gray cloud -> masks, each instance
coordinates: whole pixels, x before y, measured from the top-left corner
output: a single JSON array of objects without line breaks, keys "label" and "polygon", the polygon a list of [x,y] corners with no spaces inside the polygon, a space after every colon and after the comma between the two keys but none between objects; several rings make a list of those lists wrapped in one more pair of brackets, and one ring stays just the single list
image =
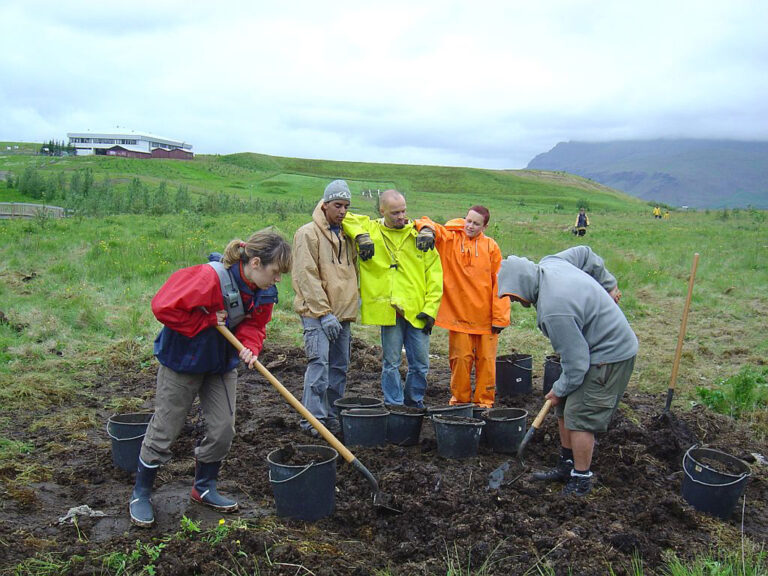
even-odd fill
[{"label": "gray cloud", "polygon": [[228,2],[221,5],[175,0],[121,4],[90,1],[65,4],[45,0],[35,3],[0,3],[0,18],[5,24],[0,41],[0,139],[37,141],[65,137],[66,131],[103,130],[120,126],[188,140],[199,153],[254,152],[341,160],[443,164],[498,168],[519,168],[560,141],[674,137],[768,139],[768,81],[764,72],[768,56],[768,36],[761,30],[768,19],[768,4],[758,0],[733,3],[649,2],[632,5],[603,1],[445,3],[429,0],[412,5],[401,0],[374,7],[353,2],[315,3]]}]

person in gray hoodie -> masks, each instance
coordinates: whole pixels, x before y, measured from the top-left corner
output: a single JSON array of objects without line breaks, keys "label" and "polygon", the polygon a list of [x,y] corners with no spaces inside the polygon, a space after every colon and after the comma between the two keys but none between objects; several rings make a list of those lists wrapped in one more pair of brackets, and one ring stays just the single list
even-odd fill
[{"label": "person in gray hoodie", "polygon": [[544,258],[537,264],[525,258],[510,256],[502,262],[498,277],[499,297],[506,297],[527,307],[532,305],[536,308],[538,328],[550,339],[553,349],[561,357],[562,373],[545,398],[552,400],[558,419],[561,447],[558,465],[553,469],[533,474],[536,480],[567,482],[562,493],[583,496],[590,492],[593,479],[591,465],[596,433],[606,431],[629,382],[638,348],[638,340],[618,305],[621,294],[614,276],[606,270],[603,260],[587,246],[577,246]]}]

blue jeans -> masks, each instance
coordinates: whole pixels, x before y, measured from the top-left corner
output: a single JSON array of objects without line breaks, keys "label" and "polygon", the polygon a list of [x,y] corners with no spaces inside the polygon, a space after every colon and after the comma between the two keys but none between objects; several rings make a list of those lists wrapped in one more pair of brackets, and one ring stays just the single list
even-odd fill
[{"label": "blue jeans", "polygon": [[[394,326],[381,326],[381,332],[382,356],[383,354],[381,384],[385,402],[389,404],[412,406],[422,408],[427,385],[426,378],[429,368],[429,336],[398,315]],[[399,370],[403,345],[405,346],[408,368],[404,389],[401,382]]]},{"label": "blue jeans", "polygon": [[[334,401],[344,396],[346,378],[350,355],[350,321],[341,322],[342,330],[334,341],[330,342],[322,329],[319,318],[303,317],[305,351],[308,361],[305,373],[302,403],[316,419],[327,425],[330,420],[338,420],[338,410],[334,405]],[[302,418],[301,428],[310,428],[310,424]]]}]

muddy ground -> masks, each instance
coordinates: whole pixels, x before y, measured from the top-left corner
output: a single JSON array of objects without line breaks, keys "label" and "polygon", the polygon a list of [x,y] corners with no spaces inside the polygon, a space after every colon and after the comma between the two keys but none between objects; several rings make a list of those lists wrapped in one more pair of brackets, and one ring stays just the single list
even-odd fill
[{"label": "muddy ground", "polygon": [[[378,477],[382,490],[392,495],[403,514],[382,513],[373,506],[369,486],[363,477],[339,457],[334,515],[313,523],[276,518],[266,458],[271,450],[292,444],[323,443],[301,434],[295,413],[257,372],[241,372],[237,405],[237,434],[220,479],[220,490],[238,499],[242,510],[235,516],[247,521],[248,529],[230,530],[218,544],[202,533],[168,540],[154,563],[145,551],[133,568],[152,563],[156,574],[372,574],[382,570],[394,574],[445,574],[449,563],[489,574],[555,573],[584,575],[629,572],[633,555],[640,554],[646,575],[657,573],[668,550],[685,559],[724,546],[737,549],[741,542],[742,500],[732,518],[724,522],[696,511],[681,496],[683,454],[696,442],[727,452],[752,464],[753,473],[746,491],[742,532],[754,543],[768,540],[768,475],[752,454],[768,454],[768,447],[730,419],[696,407],[691,411],[673,408],[673,418],[658,419],[666,398],[629,391],[608,433],[599,436],[593,467],[598,482],[588,498],[562,497],[559,484],[541,485],[526,475],[493,491],[487,487],[490,472],[513,457],[481,448],[478,457],[466,460],[440,458],[431,424],[425,422],[419,445],[352,448],[356,456]],[[126,509],[133,476],[112,466],[110,441],[104,429],[111,412],[102,406],[112,397],[148,396],[145,409],[151,412],[155,367],[139,371],[124,370],[104,375],[78,400],[97,412],[102,422],[62,439],[61,430],[30,425],[61,407],[38,411],[32,406],[5,435],[34,444],[32,469],[52,472],[44,481],[16,477],[17,469],[0,467],[0,571],[12,573],[12,567],[35,556],[69,562],[70,574],[115,573],[115,555],[108,565],[109,553],[136,551],[138,539],[153,546],[180,529],[182,515],[200,522],[203,530],[214,528],[222,516],[189,502],[188,493],[194,473],[193,447],[201,432],[195,409],[174,448],[175,459],[160,472],[154,497],[157,525],[148,531],[131,527]],[[380,350],[355,340],[347,394],[382,397],[379,388]],[[263,351],[261,360],[285,386],[300,398],[305,361],[302,350],[270,346]],[[549,465],[557,454],[556,420],[551,414],[526,450],[526,464],[538,469]],[[445,359],[434,358],[426,401],[429,406],[447,405],[449,372]],[[541,366],[535,367],[532,394],[504,399],[498,405],[528,409],[528,425],[541,405]],[[79,504],[106,514],[102,517],[79,517],[77,524],[57,520]]]}]

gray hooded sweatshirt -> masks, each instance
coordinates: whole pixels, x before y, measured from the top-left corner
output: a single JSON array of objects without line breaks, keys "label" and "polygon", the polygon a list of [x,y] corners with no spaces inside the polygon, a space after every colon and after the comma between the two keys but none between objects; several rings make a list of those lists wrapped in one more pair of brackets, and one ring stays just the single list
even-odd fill
[{"label": "gray hooded sweatshirt", "polygon": [[577,246],[551,256],[546,256],[537,264],[525,258],[510,256],[502,262],[498,278],[499,296],[516,295],[534,305],[537,311],[537,323],[543,334],[549,338],[555,352],[561,356],[562,374],[553,385],[554,394],[559,397],[567,396],[581,385],[590,365],[621,362],[637,355],[638,341],[621,310],[608,293],[617,286],[616,280],[605,268],[603,260],[587,246]]}]

